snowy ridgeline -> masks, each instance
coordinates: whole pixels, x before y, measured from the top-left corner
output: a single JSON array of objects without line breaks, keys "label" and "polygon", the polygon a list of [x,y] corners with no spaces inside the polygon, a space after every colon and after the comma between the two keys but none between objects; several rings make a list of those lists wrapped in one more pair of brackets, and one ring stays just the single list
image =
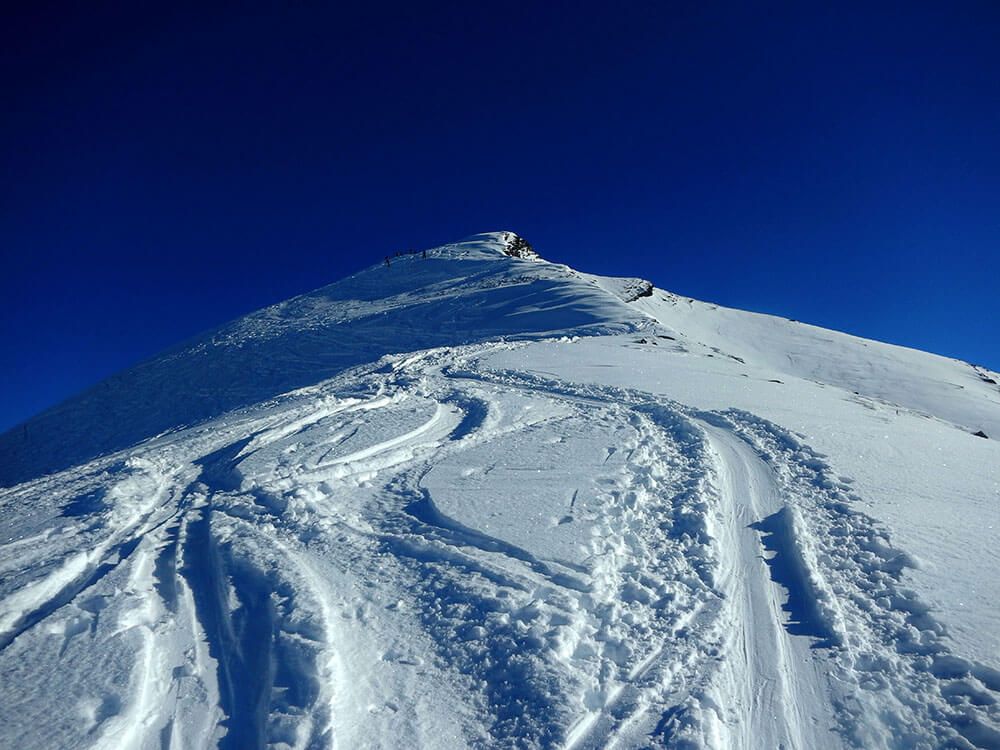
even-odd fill
[{"label": "snowy ridgeline", "polygon": [[638,279],[604,279],[543,261],[510,233],[496,233],[401,258],[236,321],[128,371],[0,438],[0,573],[0,747],[220,748],[277,747],[614,747],[823,748],[1000,747],[1000,544],[1000,442],[1000,420],[1000,377],[984,368],[803,325],[676,297]]}]

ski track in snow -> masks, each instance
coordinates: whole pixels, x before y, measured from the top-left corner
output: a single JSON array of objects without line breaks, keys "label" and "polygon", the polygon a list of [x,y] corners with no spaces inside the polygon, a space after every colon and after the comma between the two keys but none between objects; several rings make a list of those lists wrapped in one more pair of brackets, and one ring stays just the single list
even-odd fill
[{"label": "ski track in snow", "polygon": [[[639,391],[564,382],[542,373],[487,370],[476,363],[494,344],[394,357],[240,415],[240,420],[168,434],[133,451],[13,489],[4,505],[38,497],[54,523],[45,539],[13,539],[0,549],[4,571],[0,635],[4,672],[14,682],[24,667],[66,703],[65,715],[42,718],[27,701],[7,695],[0,720],[10,746],[223,748],[408,746],[566,747],[1000,747],[997,704],[1000,673],[950,654],[944,629],[902,581],[909,561],[873,520],[852,509],[852,487],[794,435],[747,412],[705,413]],[[496,510],[495,524],[464,524],[453,493],[488,499],[504,491],[502,475],[532,469],[591,449],[594,476],[551,491],[563,504],[528,522]],[[534,542],[540,527],[564,535],[559,558],[542,558]],[[492,447],[493,465],[480,465],[478,446]]]}]

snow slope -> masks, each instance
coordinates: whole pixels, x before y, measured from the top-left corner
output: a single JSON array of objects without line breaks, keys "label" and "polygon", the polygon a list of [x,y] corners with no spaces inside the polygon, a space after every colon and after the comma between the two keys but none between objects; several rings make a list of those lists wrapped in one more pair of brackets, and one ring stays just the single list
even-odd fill
[{"label": "snow slope", "polygon": [[0,437],[0,747],[200,748],[435,747],[1000,748],[1000,551],[1000,449],[995,438],[1000,433],[1000,376],[968,364],[787,321],[679,298],[638,279],[604,279],[541,260],[512,233],[492,233],[373,266],[347,279],[233,322],[127,371]]}]

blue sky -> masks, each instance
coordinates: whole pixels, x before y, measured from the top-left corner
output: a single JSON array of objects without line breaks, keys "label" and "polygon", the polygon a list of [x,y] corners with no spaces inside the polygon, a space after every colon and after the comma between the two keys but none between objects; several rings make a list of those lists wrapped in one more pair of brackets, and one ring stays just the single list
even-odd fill
[{"label": "blue sky", "polygon": [[996,298],[1000,275],[1000,9],[995,3],[710,4],[537,3],[380,6],[366,10],[299,4],[87,8],[37,3],[6,20],[0,38],[3,91],[0,162],[0,430],[143,358],[207,328],[367,266],[395,248],[432,246],[480,231],[509,227],[526,236],[546,257],[597,273],[643,276],[671,291],[954,356],[1000,369]]}]

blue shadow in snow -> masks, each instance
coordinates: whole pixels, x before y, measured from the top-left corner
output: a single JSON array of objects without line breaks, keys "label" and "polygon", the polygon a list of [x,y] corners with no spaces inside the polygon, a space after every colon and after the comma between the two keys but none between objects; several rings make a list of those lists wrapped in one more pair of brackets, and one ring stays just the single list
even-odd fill
[{"label": "blue shadow in snow", "polygon": [[106,509],[109,505],[104,501],[105,495],[105,491],[100,488],[76,497],[62,509],[61,516],[66,517],[76,517],[89,515],[100,512]]},{"label": "blue shadow in snow", "polygon": [[794,533],[790,516],[786,507],[779,511],[749,526],[760,533],[763,547],[774,555],[765,560],[769,568],[771,580],[780,585],[787,593],[787,600],[782,609],[787,614],[786,629],[790,634],[815,638],[814,648],[828,648],[836,645],[835,634],[822,615],[804,563],[794,543]]}]

